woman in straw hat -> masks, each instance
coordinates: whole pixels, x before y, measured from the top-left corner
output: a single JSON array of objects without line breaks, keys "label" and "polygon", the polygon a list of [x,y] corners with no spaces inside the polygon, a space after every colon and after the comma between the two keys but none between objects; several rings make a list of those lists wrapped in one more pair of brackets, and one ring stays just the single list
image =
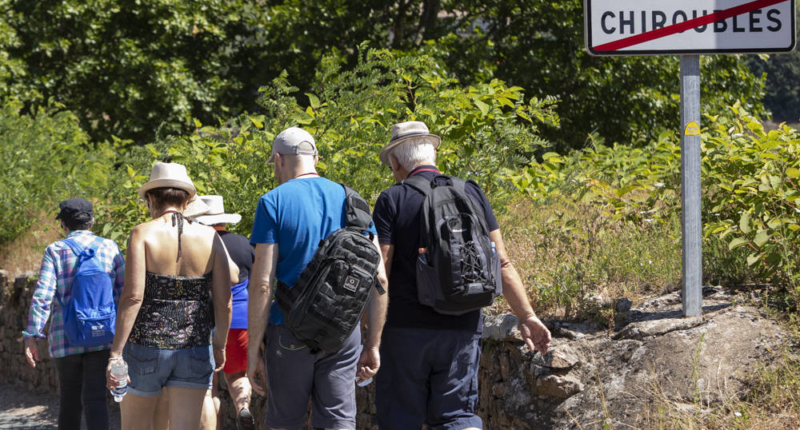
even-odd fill
[{"label": "woman in straw hat", "polygon": [[[196,190],[183,165],[159,162],[154,165],[149,181],[139,189],[139,196],[146,201],[153,220],[134,227],[129,239],[125,285],[119,304],[116,333],[111,351],[109,370],[114,361],[123,360],[127,363],[129,376],[128,391],[121,404],[122,429],[150,429],[158,395],[163,391],[168,401],[170,429],[198,429],[205,393],[211,388],[212,374],[224,367],[226,339],[231,317],[231,293],[228,255],[222,242],[213,229],[184,219],[182,212]],[[108,372],[108,388],[120,384]]]},{"label": "woman in straw hat", "polygon": [[[215,372],[212,381],[212,389],[207,391],[204,400],[201,416],[199,430],[216,430],[221,427],[222,420],[219,419],[221,401],[219,397],[218,386],[219,372]],[[164,392],[158,398],[154,415],[152,430],[169,430],[169,402]],[[184,218],[194,222],[196,218],[209,212],[210,209],[199,196],[195,195],[188,203],[182,213]],[[231,285],[238,283],[239,275],[239,267],[232,259],[230,250],[228,254],[231,280]],[[229,350],[231,346],[229,333],[226,349],[226,361],[225,368],[229,365],[231,360]],[[232,295],[232,315],[235,313],[235,299]],[[234,318],[232,317],[231,328]]]}]

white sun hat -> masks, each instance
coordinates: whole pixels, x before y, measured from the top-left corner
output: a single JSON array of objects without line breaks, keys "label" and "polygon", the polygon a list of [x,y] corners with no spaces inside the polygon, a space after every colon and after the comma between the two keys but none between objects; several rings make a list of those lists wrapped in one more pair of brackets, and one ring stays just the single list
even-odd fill
[{"label": "white sun hat", "polygon": [[192,219],[205,214],[209,212],[209,208],[198,196],[194,196],[188,203],[186,207],[183,212],[184,217]]},{"label": "white sun hat", "polygon": [[151,171],[150,180],[139,188],[138,193],[141,199],[145,199],[146,192],[153,189],[167,187],[180,189],[186,191],[189,195],[190,200],[196,193],[196,189],[188,175],[185,165],[173,163],[156,162]]},{"label": "white sun hat", "polygon": [[208,196],[200,196],[199,199],[208,207],[208,211],[203,215],[195,217],[194,219],[199,222],[206,225],[225,224],[236,224],[240,222],[242,218],[240,214],[226,214],[224,208],[223,197],[218,195],[210,195]]}]

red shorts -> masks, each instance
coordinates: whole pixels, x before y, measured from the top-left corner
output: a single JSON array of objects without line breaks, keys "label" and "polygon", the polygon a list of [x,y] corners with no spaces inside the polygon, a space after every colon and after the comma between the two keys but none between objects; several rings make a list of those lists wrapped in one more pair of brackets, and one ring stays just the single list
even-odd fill
[{"label": "red shorts", "polygon": [[245,372],[247,369],[248,334],[246,329],[230,329],[228,335],[226,347],[226,361],[223,369],[224,373],[229,374],[240,372]]}]

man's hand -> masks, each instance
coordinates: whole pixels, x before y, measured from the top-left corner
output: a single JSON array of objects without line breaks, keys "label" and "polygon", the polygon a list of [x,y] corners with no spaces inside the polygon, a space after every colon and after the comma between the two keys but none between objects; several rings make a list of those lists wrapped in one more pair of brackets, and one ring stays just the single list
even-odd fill
[{"label": "man's hand", "polygon": [[547,352],[548,348],[552,338],[550,333],[546,326],[535,316],[535,315],[520,321],[519,326],[522,336],[528,347],[533,351],[534,349],[538,351],[544,356]]},{"label": "man's hand", "polygon": [[266,396],[266,384],[265,365],[263,356],[254,359],[251,357],[248,358],[248,362],[247,375],[251,386],[254,391],[262,396]]},{"label": "man's hand", "polygon": [[24,352],[27,360],[30,365],[35,368],[36,366],[36,362],[40,360],[38,350],[37,338],[26,338],[24,344],[25,345]]},{"label": "man's hand", "polygon": [[373,377],[378,372],[380,365],[380,356],[378,348],[375,347],[371,348],[364,348],[361,354],[358,364],[357,373],[356,375],[358,379],[357,382],[360,383]]}]

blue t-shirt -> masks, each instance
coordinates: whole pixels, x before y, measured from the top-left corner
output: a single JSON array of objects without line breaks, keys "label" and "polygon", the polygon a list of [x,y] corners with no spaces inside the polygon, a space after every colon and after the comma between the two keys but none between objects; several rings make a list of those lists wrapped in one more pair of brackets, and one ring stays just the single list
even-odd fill
[{"label": "blue t-shirt", "polygon": [[[276,278],[291,287],[296,283],[301,273],[316,252],[321,241],[337,230],[345,226],[345,192],[342,185],[321,177],[308,177],[290,180],[272,190],[260,198],[256,210],[251,239],[251,244],[278,244],[279,251]],[[269,323],[279,325],[284,323],[284,318],[277,305],[274,301],[270,312]],[[372,226],[370,232],[377,234]]]}]

